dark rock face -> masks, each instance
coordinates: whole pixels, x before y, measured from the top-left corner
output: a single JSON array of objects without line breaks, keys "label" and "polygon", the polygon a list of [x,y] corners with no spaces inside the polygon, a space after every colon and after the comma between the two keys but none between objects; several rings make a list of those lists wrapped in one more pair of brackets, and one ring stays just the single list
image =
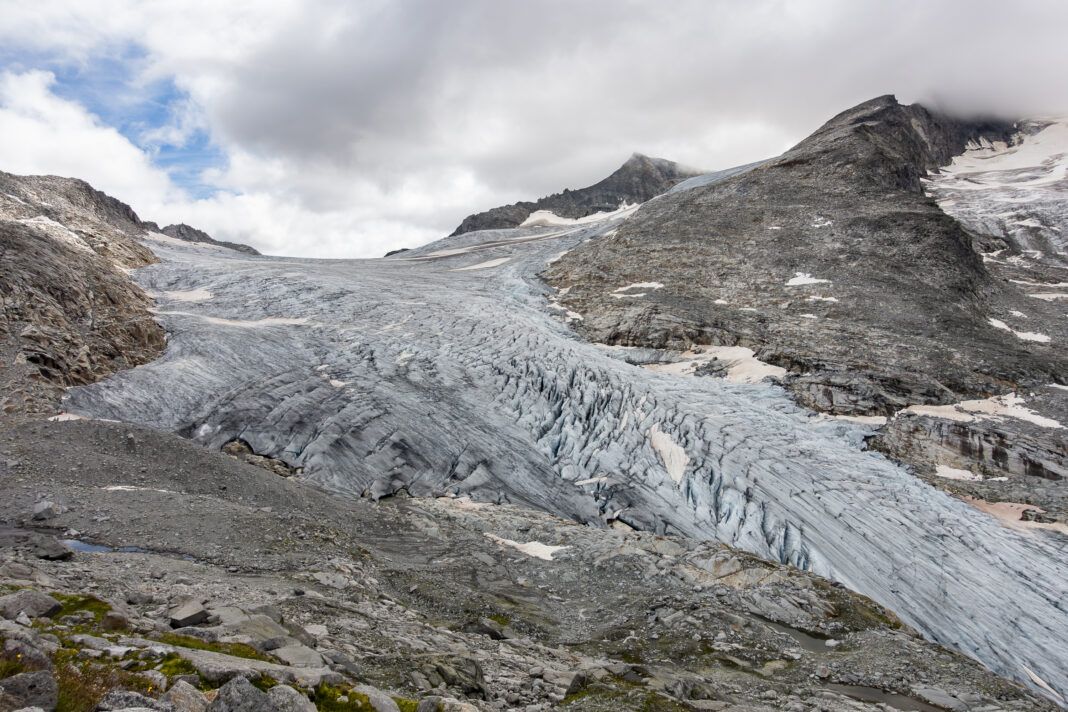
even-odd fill
[{"label": "dark rock face", "polygon": [[106,258],[88,249],[74,247],[24,223],[0,219],[0,258],[5,266],[0,272],[3,317],[0,321],[0,340],[5,368],[0,371],[3,395],[0,407],[8,413],[24,410],[46,412],[62,388],[90,383],[124,368],[128,368],[156,358],[165,346],[165,334],[147,310],[152,301]]},{"label": "dark rock face", "polygon": [[472,231],[518,227],[533,211],[548,210],[562,217],[577,218],[600,212],[609,212],[617,209],[623,202],[640,203],[662,193],[680,181],[700,173],[667,160],[649,157],[636,153],[611,175],[594,185],[578,190],[569,190],[532,202],[527,201],[495,208],[488,211],[468,216],[452,234],[453,236]]},{"label": "dark rock face", "polygon": [[[619,345],[683,348],[696,344],[749,346],[763,360],[789,369],[785,384],[803,405],[838,414],[887,414],[913,403],[942,403],[1003,392],[1009,386],[1064,380],[1068,362],[1058,348],[1013,339],[988,323],[1021,299],[1015,286],[993,278],[972,246],[972,236],[922,193],[921,178],[979,138],[1008,141],[1013,127],[993,122],[958,121],[932,114],[920,106],[903,106],[887,95],[840,114],[780,158],[719,182],[667,195],[644,206],[613,238],[581,245],[550,266],[543,276],[554,288],[571,288],[559,303],[584,317],[578,328],[592,340]],[[1058,310],[1034,304],[1050,337],[1065,334]],[[663,283],[640,298],[613,298],[612,292],[628,283]]]},{"label": "dark rock face", "polygon": [[162,234],[189,242],[210,244],[224,247],[249,254],[256,255],[260,254],[256,249],[244,244],[216,240],[203,231],[182,223],[167,226],[159,230]]}]

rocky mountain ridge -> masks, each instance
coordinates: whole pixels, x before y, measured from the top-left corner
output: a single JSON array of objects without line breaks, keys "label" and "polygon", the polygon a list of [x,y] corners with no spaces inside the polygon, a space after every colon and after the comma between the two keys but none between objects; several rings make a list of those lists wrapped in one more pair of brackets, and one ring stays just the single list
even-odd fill
[{"label": "rocky mountain ridge", "polygon": [[451,236],[479,230],[504,229],[518,227],[535,211],[548,211],[559,217],[576,219],[600,212],[612,212],[625,203],[640,203],[662,193],[681,181],[701,173],[668,160],[650,157],[635,153],[618,169],[605,179],[585,188],[565,191],[531,202],[525,201],[495,208],[466,217]]}]

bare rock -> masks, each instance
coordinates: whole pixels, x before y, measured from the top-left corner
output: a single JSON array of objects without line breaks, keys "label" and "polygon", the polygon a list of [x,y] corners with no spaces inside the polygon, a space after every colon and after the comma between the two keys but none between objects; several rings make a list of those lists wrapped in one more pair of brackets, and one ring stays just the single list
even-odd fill
[{"label": "bare rock", "polygon": [[208,612],[200,602],[195,600],[189,600],[176,606],[169,611],[169,621],[172,628],[182,628],[188,626],[192,626],[206,621],[209,615]]},{"label": "bare rock", "polygon": [[49,712],[56,709],[58,697],[58,685],[50,672],[44,671],[38,671],[18,674],[4,679],[0,682],[0,710],[7,712],[24,707],[39,707]]},{"label": "bare rock", "polygon": [[29,589],[24,589],[0,598],[0,616],[13,621],[21,613],[25,613],[32,618],[43,617],[51,617],[62,611],[62,605],[55,599],[41,592]]}]

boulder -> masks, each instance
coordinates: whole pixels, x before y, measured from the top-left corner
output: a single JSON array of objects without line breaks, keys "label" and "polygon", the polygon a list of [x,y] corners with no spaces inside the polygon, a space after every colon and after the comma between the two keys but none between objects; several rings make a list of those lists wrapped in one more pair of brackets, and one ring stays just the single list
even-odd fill
[{"label": "boulder", "polygon": [[14,620],[20,613],[24,612],[32,618],[43,617],[51,617],[59,613],[62,608],[61,604],[55,599],[41,592],[29,589],[24,589],[0,598],[0,616],[9,620]]},{"label": "boulder", "polygon": [[58,696],[58,686],[52,674],[46,671],[38,671],[19,674],[0,680],[0,710],[14,710],[24,707],[39,707],[50,712],[56,708]]},{"label": "boulder", "polygon": [[166,701],[154,699],[133,691],[117,690],[107,694],[96,707],[96,712],[116,712],[121,711],[128,712],[133,709],[144,710],[151,710],[155,712],[183,712],[178,707]]},{"label": "boulder", "polygon": [[303,694],[290,686],[284,685],[278,685],[268,690],[268,698],[275,706],[279,712],[316,712],[316,706]]},{"label": "boulder", "polygon": [[50,519],[56,516],[58,512],[57,508],[54,502],[48,501],[40,501],[33,508],[33,519],[38,521]]},{"label": "boulder", "polygon": [[171,628],[182,628],[188,626],[192,626],[203,622],[208,619],[208,612],[198,600],[188,600],[176,606],[169,611],[169,620]]},{"label": "boulder", "polygon": [[177,680],[166,694],[161,697],[161,701],[170,703],[184,712],[205,712],[209,705],[207,697],[185,680]]},{"label": "boulder", "polygon": [[278,712],[277,708],[267,695],[255,687],[246,679],[242,677],[236,677],[218,690],[218,693],[208,708],[209,712]]},{"label": "boulder", "polygon": [[304,645],[298,644],[277,648],[270,653],[290,666],[301,667],[319,667],[323,665],[324,661],[321,655],[314,650]]},{"label": "boulder", "polygon": [[392,697],[381,690],[367,685],[358,685],[353,688],[354,691],[367,697],[370,705],[374,712],[400,712],[399,707]]}]

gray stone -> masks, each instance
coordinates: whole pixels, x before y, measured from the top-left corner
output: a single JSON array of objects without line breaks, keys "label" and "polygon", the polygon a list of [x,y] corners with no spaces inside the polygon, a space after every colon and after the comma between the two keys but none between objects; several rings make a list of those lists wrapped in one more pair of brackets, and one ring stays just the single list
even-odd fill
[{"label": "gray stone", "polygon": [[0,597],[0,616],[13,621],[21,613],[25,613],[32,618],[54,616],[62,610],[62,605],[55,599],[41,592],[30,589],[25,589]]},{"label": "gray stone", "polygon": [[188,626],[193,626],[208,619],[208,612],[198,600],[189,600],[172,608],[168,613],[170,626],[173,628],[182,628]]},{"label": "gray stone", "polygon": [[267,694],[254,687],[248,680],[242,677],[236,677],[219,689],[218,693],[208,708],[209,712],[279,712]]},{"label": "gray stone", "polygon": [[271,688],[268,692],[268,697],[278,710],[280,712],[316,712],[316,707],[306,695],[287,685],[278,685]]},{"label": "gray stone", "polygon": [[185,680],[177,680],[166,693],[160,699],[173,705],[184,712],[204,712],[210,705],[205,695]]},{"label": "gray stone", "polygon": [[418,704],[416,712],[438,712],[441,698],[437,696],[429,696],[421,699]]},{"label": "gray stone", "polygon": [[21,707],[28,707],[37,706],[49,711],[54,710],[57,704],[58,688],[56,681],[50,672],[44,671],[38,671],[19,674],[0,680],[0,709],[17,709]]},{"label": "gray stone", "polygon": [[33,520],[47,520],[56,516],[58,512],[55,503],[50,501],[40,501],[33,508]]},{"label": "gray stone", "polygon": [[20,659],[24,662],[34,667],[52,669],[53,664],[49,656],[48,652],[35,645],[21,640],[9,639],[4,642],[3,649],[3,653],[10,659]]},{"label": "gray stone", "polygon": [[314,650],[304,645],[299,644],[295,645],[290,645],[272,650],[271,654],[289,665],[299,667],[318,667],[323,665],[324,661],[321,655]]},{"label": "gray stone", "polygon": [[179,708],[167,701],[154,699],[133,691],[123,690],[117,690],[107,694],[96,707],[97,712],[110,712],[127,711],[131,709],[140,709],[151,710],[155,712],[183,712]]},{"label": "gray stone", "polygon": [[354,691],[367,696],[372,709],[376,712],[400,712],[399,707],[390,695],[377,688],[367,685],[358,685],[353,688]]}]

